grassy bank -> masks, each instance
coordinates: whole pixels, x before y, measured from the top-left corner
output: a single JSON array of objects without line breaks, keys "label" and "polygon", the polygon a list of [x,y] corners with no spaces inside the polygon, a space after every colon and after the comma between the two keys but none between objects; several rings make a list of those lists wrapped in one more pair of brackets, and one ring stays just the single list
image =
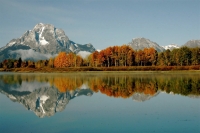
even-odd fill
[{"label": "grassy bank", "polygon": [[42,72],[46,73],[57,72],[68,72],[85,71],[174,71],[191,70],[195,70],[200,71],[200,65],[197,65],[193,66],[140,66],[122,67],[76,67],[58,68],[52,68],[48,67],[38,68],[31,68],[27,67],[23,68],[12,68],[10,69],[0,68],[0,71],[8,72]]}]

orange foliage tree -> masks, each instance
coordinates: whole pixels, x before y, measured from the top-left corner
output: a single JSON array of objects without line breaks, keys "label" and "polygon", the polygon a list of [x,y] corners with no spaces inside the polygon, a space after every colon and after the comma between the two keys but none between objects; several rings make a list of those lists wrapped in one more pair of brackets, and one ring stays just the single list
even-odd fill
[{"label": "orange foliage tree", "polygon": [[127,45],[123,45],[121,46],[117,46],[109,47],[105,49],[100,51],[101,52],[96,51],[92,53],[89,57],[90,61],[90,66],[99,66],[97,65],[109,67],[112,66],[125,66],[129,65],[130,66],[134,64],[135,57],[135,53],[133,49]]},{"label": "orange foliage tree", "polygon": [[54,62],[54,66],[57,68],[67,67],[69,63],[68,62],[67,56],[66,52],[60,52],[56,58],[55,58]]},{"label": "orange foliage tree", "polygon": [[100,52],[96,51],[91,54],[91,56],[90,60],[91,58],[90,62],[91,66],[97,67],[99,59],[98,60],[99,53]]},{"label": "orange foliage tree", "polygon": [[78,67],[82,66],[83,64],[83,60],[81,56],[77,55],[75,58],[76,58],[76,61],[75,66]]},{"label": "orange foliage tree", "polygon": [[81,66],[83,62],[83,60],[80,56],[73,54],[75,53],[71,53],[67,54],[66,52],[60,52],[56,58],[54,60],[54,66],[58,68],[68,67],[72,67]]}]

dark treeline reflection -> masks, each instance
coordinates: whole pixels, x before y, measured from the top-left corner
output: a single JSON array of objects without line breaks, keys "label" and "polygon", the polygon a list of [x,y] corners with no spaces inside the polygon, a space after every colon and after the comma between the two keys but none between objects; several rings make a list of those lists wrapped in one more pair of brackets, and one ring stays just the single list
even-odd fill
[{"label": "dark treeline reflection", "polygon": [[120,74],[116,75],[112,74],[86,74],[83,73],[79,74],[14,74],[10,74],[0,75],[0,81],[6,84],[16,84],[20,85],[24,82],[31,82],[35,81],[43,83],[48,83],[52,86],[56,87],[61,93],[65,93],[65,92],[77,89],[81,89],[85,87],[95,92],[100,92],[107,95],[106,96],[127,98],[130,97],[135,93],[142,93],[146,95],[155,95],[159,91],[163,91],[167,93],[181,94],[187,96],[191,95],[198,96],[200,95],[200,77],[197,75],[190,74],[183,75],[185,74],[160,74],[162,75],[154,74],[148,74],[144,75],[140,74]]}]

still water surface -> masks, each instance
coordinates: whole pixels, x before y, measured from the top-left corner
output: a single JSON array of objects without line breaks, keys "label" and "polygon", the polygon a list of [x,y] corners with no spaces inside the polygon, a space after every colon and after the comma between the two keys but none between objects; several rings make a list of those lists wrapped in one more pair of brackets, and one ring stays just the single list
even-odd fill
[{"label": "still water surface", "polygon": [[145,132],[150,133],[150,132],[199,133],[200,131],[200,77],[198,73],[182,73],[178,72],[174,73],[142,73],[138,72],[132,73],[86,73],[47,74],[13,73],[0,73],[0,132],[4,133],[5,132],[56,132],[60,133],[65,132],[73,133],[82,132]]}]

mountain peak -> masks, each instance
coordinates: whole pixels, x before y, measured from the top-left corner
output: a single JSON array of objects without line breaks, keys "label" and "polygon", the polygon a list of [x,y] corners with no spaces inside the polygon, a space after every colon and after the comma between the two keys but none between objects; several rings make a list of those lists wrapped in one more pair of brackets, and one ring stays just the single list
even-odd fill
[{"label": "mountain peak", "polygon": [[132,42],[128,43],[134,50],[143,50],[144,48],[148,48],[152,47],[158,51],[159,52],[165,51],[164,50],[164,48],[160,46],[156,43],[151,41],[150,40],[143,37],[141,38],[136,38],[132,39]]},{"label": "mountain peak", "polygon": [[[62,51],[69,52],[73,52],[77,54],[78,52],[83,51],[91,52],[95,51],[95,49],[92,44],[87,44],[83,45],[74,43],[74,42],[69,40],[69,39],[65,34],[65,33],[62,29],[58,29],[53,25],[51,24],[37,23],[32,30],[29,30],[24,33],[21,37],[16,39],[12,39],[6,46],[0,49],[0,61],[5,59],[8,58],[14,57],[12,56],[11,57],[11,53],[16,53],[13,51],[19,50],[19,47],[22,51],[24,47],[26,51],[28,49],[33,49],[31,50],[39,53],[37,54],[49,54],[53,55],[57,54]],[[14,58],[22,57],[21,56],[21,51],[19,53],[16,54],[20,56],[15,57]]]},{"label": "mountain peak", "polygon": [[190,40],[183,45],[183,46],[192,47],[190,48],[200,47],[200,40]]},{"label": "mountain peak", "polygon": [[38,28],[42,27],[51,26],[49,27],[53,27],[55,26],[51,24],[39,23],[38,24],[37,23],[33,29],[37,28],[40,27]]}]

